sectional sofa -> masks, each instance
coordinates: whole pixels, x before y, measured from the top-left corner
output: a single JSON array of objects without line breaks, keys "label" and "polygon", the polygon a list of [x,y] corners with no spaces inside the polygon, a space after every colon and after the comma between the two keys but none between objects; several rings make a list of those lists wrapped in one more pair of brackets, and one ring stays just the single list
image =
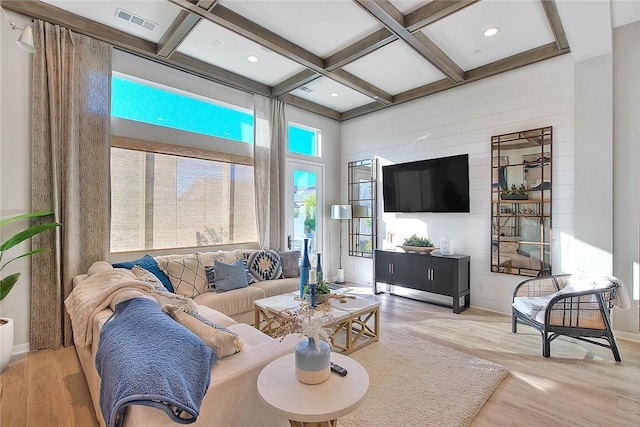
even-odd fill
[{"label": "sectional sofa", "polygon": [[[73,278],[74,290],[65,303],[72,319],[76,350],[86,377],[98,420],[103,427],[105,423],[100,406],[100,393],[101,379],[96,368],[96,359],[103,327],[119,302],[148,293],[152,287],[131,271],[149,272],[172,291],[154,292],[164,296],[157,300],[161,306],[172,298],[188,300],[202,317],[236,334],[242,343],[242,351],[219,359],[211,370],[211,381],[202,402],[195,426],[230,426],[234,425],[287,426],[289,421],[271,413],[258,398],[256,386],[257,377],[262,368],[277,357],[292,352],[300,338],[294,334],[283,339],[272,339],[253,327],[253,302],[258,299],[299,290],[299,277],[288,277],[300,273],[297,266],[299,253],[282,253],[279,266],[272,263],[274,252],[235,250],[154,257],[148,256],[125,263],[110,264],[104,261],[96,262],[87,273]],[[127,406],[123,426],[169,426],[175,424],[165,412],[159,409],[142,405]],[[224,283],[223,266],[235,264],[245,266],[246,281],[252,283],[234,288],[237,284]],[[126,287],[113,286],[114,278],[125,278]],[[91,297],[86,296],[88,288],[97,289],[89,291]],[[211,278],[219,289],[212,287]],[[101,295],[98,303],[94,295]]]}]

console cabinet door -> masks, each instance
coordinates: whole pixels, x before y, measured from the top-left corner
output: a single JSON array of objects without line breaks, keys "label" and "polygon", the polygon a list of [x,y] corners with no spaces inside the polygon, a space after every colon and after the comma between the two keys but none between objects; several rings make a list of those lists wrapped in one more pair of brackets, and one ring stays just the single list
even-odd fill
[{"label": "console cabinet door", "polygon": [[391,265],[393,264],[393,253],[385,251],[379,250],[375,250],[375,280],[382,283],[393,284],[393,280],[392,269]]},{"label": "console cabinet door", "polygon": [[431,290],[430,267],[431,269],[431,256],[423,255],[412,255],[412,285],[408,287],[415,289],[430,292]]},{"label": "console cabinet door", "polygon": [[454,280],[454,269],[457,261],[452,259],[436,257],[431,257],[431,267],[432,271],[431,275],[432,279],[430,292],[448,296],[453,296]]},{"label": "console cabinet door", "polygon": [[411,283],[411,258],[403,253],[396,253],[387,251],[375,250],[375,280],[378,282],[402,286],[409,286]]}]

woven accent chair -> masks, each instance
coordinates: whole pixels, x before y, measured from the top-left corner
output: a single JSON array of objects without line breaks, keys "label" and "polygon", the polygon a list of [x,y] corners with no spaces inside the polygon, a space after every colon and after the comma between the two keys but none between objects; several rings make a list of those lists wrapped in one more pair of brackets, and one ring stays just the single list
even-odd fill
[{"label": "woven accent chair", "polygon": [[[542,355],[549,358],[551,341],[562,335],[611,349],[615,360],[619,362],[621,359],[613,333],[610,318],[611,307],[627,308],[630,303],[622,282],[613,277],[601,277],[596,281],[591,281],[585,287],[575,286],[571,281],[571,275],[557,275],[540,278],[529,279],[520,283],[514,290],[512,312],[512,332],[516,333],[518,323],[533,327],[542,334]],[[574,278],[574,283],[579,281]]]}]

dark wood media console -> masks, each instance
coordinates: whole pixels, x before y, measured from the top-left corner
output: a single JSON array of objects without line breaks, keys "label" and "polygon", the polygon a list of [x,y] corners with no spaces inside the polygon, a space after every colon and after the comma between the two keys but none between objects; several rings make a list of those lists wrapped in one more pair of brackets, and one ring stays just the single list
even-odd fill
[{"label": "dark wood media console", "polygon": [[[453,297],[452,306],[453,312],[458,314],[470,307],[470,257],[465,255],[456,255],[448,256],[376,250],[374,254],[375,275],[373,284],[382,283]],[[464,298],[464,303],[460,306],[460,298]],[[438,301],[433,301],[434,304],[443,305]]]}]

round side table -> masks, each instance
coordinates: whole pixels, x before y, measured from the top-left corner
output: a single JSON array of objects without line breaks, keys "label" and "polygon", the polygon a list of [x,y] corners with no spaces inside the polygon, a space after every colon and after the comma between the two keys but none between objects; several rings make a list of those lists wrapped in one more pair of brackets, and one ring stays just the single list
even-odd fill
[{"label": "round side table", "polygon": [[298,381],[295,375],[294,354],[289,354],[276,359],[263,368],[257,379],[257,387],[260,398],[275,412],[287,418],[292,427],[305,427],[309,426],[328,427],[336,426],[338,418],[353,411],[363,402],[369,386],[369,377],[363,366],[355,360],[337,353],[331,352],[331,361],[347,369],[348,373],[344,378],[332,372],[328,380],[320,384],[312,385],[304,384]]}]

